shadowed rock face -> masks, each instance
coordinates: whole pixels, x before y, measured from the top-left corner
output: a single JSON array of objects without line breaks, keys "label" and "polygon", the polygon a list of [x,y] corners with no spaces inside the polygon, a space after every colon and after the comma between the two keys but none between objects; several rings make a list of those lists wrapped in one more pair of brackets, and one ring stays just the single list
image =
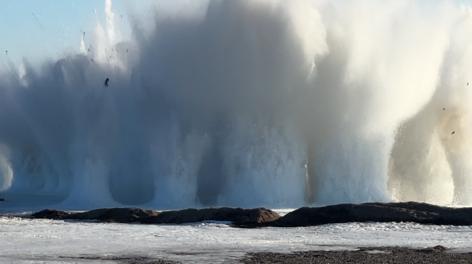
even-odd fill
[{"label": "shadowed rock face", "polygon": [[102,222],[136,223],[151,224],[177,224],[207,221],[228,221],[239,227],[257,227],[270,226],[287,227],[310,226],[335,223],[362,222],[411,222],[423,224],[444,225],[472,225],[472,208],[449,208],[420,203],[384,203],[344,204],[315,208],[300,208],[282,217],[270,210],[262,208],[252,209],[228,208],[191,209],[161,212],[132,208],[99,209],[80,213],[71,213],[53,210],[46,210],[33,214],[31,218],[40,218],[64,220],[90,220]]},{"label": "shadowed rock face", "polygon": [[238,225],[250,225],[268,223],[276,220],[280,218],[278,214],[270,210],[262,208],[254,209],[228,208],[219,208],[215,209],[211,208],[209,209],[189,209],[178,211],[169,211],[160,213],[158,217],[146,219],[146,223],[163,224],[176,224],[192,222],[211,221],[228,221]]},{"label": "shadowed rock face", "polygon": [[66,219],[72,214],[67,212],[56,210],[47,209],[33,214],[32,215],[31,217],[37,219],[48,219],[61,220]]},{"label": "shadowed rock face", "polygon": [[276,213],[270,210],[262,208],[254,209],[228,208],[190,209],[175,211],[158,212],[151,210],[146,210],[134,208],[113,208],[111,209],[100,209],[78,213],[72,213],[48,209],[32,214],[31,218],[42,219],[71,220],[83,220],[105,222],[130,223],[157,224],[177,224],[207,221],[228,221],[240,226],[248,225],[252,226],[259,225],[277,220],[280,216]]},{"label": "shadowed rock face", "polygon": [[344,204],[315,208],[301,208],[290,213],[276,221],[269,223],[270,226],[294,227],[299,226],[310,226],[334,223],[363,222],[411,222],[423,224],[444,225],[472,225],[472,208],[451,208],[436,206],[428,204],[411,202],[407,203],[370,203],[357,205],[355,204]]},{"label": "shadowed rock face", "polygon": [[134,208],[112,208],[110,209],[98,209],[85,212],[75,213],[68,212],[48,209],[32,214],[31,218],[44,219],[67,220],[84,220],[91,221],[108,222],[127,223],[140,222],[144,219],[154,217],[159,213],[151,210],[146,210]]}]

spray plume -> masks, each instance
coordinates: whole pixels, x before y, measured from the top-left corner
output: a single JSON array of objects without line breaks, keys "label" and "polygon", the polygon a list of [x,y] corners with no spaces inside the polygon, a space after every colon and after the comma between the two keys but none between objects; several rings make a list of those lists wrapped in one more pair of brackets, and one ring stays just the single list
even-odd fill
[{"label": "spray plume", "polygon": [[472,204],[471,86],[468,86],[472,61],[472,12],[460,3],[440,1],[338,1],[218,0],[208,1],[206,12],[199,15],[179,14],[156,16],[149,32],[142,31],[140,25],[134,25],[132,41],[122,41],[115,24],[111,0],[106,0],[106,27],[99,26],[87,52],[84,38],[81,43],[82,52],[56,61],[46,61],[39,67],[23,64],[21,74],[10,67],[0,73],[0,189],[7,194],[47,195],[56,197],[64,206],[77,208],[113,205],[146,205],[163,208],[208,205],[264,206],[287,207],[318,203],[405,200],[416,200],[447,204]]}]

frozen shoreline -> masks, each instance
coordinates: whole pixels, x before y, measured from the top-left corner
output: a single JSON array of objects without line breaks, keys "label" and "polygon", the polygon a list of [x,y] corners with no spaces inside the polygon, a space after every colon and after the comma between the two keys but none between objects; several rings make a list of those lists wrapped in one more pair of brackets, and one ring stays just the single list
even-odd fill
[{"label": "frozen shoreline", "polygon": [[360,247],[396,247],[423,248],[441,245],[455,251],[472,252],[472,227],[462,226],[432,226],[408,223],[361,223],[335,224],[312,227],[283,228],[275,227],[252,229],[233,228],[223,223],[200,223],[180,225],[147,225],[104,223],[93,223],[26,219],[22,218],[0,217],[1,236],[0,241],[0,262],[27,264],[40,262],[49,263],[117,263],[116,261],[95,261],[91,259],[76,259],[83,256],[96,257],[109,257],[132,256],[146,257],[152,259],[163,259],[186,263],[238,263],[248,252],[263,253],[287,253],[304,251],[331,250],[353,250]]}]

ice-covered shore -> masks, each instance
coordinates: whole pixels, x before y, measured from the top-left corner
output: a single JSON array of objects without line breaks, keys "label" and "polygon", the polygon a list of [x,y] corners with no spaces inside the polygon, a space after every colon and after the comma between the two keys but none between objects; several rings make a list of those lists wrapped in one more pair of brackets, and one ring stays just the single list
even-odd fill
[{"label": "ice-covered shore", "polygon": [[359,223],[324,225],[315,227],[242,229],[233,228],[225,223],[201,223],[182,225],[141,225],[92,223],[27,219],[6,217],[0,217],[0,263],[95,263],[92,259],[82,260],[76,258],[86,256],[98,257],[129,256],[144,256],[196,263],[236,262],[248,252],[290,252],[294,251],[352,249],[363,246],[388,246],[427,247],[442,245],[455,250],[472,251],[472,227],[429,226],[407,223]]}]

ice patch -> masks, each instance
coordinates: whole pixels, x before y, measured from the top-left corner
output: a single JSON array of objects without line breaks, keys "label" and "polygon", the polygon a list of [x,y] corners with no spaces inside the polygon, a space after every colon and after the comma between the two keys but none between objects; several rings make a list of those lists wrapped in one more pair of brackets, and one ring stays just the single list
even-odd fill
[{"label": "ice patch", "polygon": [[[287,228],[236,229],[221,223],[206,223],[182,225],[138,225],[83,223],[43,220],[33,220],[2,217],[0,221],[0,262],[35,263],[43,261],[49,263],[77,263],[78,261],[59,257],[96,256],[112,256],[135,255],[168,259],[196,263],[214,263],[235,261],[248,252],[288,252],[295,251],[353,249],[360,247],[396,246],[421,248],[442,245],[457,251],[469,251],[472,247],[472,227],[432,226],[404,223],[400,224],[390,223],[381,224],[367,223],[358,223],[327,225],[315,227]],[[27,248],[29,253],[24,255]]]}]

